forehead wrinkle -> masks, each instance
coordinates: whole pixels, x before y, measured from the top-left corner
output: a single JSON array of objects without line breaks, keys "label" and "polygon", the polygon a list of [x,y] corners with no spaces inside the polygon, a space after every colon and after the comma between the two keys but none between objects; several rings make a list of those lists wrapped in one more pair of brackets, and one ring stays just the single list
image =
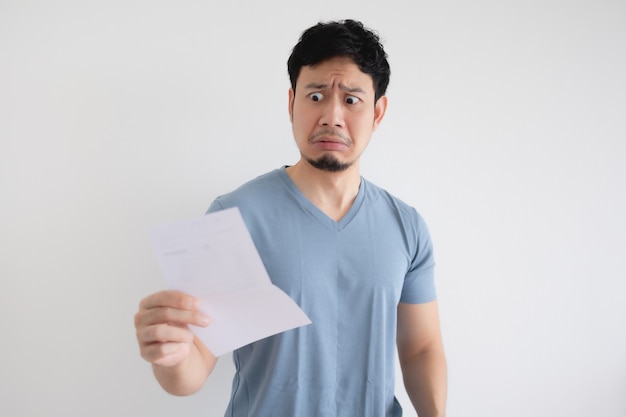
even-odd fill
[{"label": "forehead wrinkle", "polygon": [[[339,83],[339,89],[346,92],[351,93],[365,93],[365,92],[362,88],[358,87],[350,87],[345,85],[341,83]],[[306,89],[324,90],[329,88],[330,84],[326,83],[317,83],[313,82],[306,85],[305,88]]]}]

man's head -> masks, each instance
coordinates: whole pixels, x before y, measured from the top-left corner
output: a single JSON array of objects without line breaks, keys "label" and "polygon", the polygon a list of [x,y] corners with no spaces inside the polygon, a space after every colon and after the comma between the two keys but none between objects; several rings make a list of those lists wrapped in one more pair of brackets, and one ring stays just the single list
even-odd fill
[{"label": "man's head", "polygon": [[372,135],[384,116],[387,105],[385,93],[389,80],[389,66],[378,36],[356,21],[346,21],[317,24],[303,33],[288,62],[288,67],[292,86],[289,91],[289,112],[294,136],[304,162],[319,170],[329,172],[343,172],[353,168],[350,172],[358,172],[358,162]]},{"label": "man's head", "polygon": [[352,20],[344,20],[325,23],[319,23],[303,32],[299,41],[293,49],[287,64],[292,89],[295,91],[298,77],[303,66],[314,66],[332,58],[341,57],[350,58],[359,68],[363,73],[367,74],[372,78],[375,94],[375,101],[384,96],[390,79],[390,68],[387,60],[387,56],[382,46],[378,35],[371,30],[364,27],[362,23]]}]

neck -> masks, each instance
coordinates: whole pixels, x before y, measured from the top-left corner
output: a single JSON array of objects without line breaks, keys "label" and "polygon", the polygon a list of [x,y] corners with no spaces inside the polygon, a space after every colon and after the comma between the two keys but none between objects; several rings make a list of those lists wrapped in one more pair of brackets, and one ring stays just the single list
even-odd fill
[{"label": "neck", "polygon": [[336,221],[340,220],[349,210],[358,193],[361,180],[359,167],[357,160],[352,166],[345,170],[340,172],[333,172],[323,171],[312,166],[304,160],[301,160],[293,166],[286,168],[287,173],[298,188],[310,201],[331,218]]}]

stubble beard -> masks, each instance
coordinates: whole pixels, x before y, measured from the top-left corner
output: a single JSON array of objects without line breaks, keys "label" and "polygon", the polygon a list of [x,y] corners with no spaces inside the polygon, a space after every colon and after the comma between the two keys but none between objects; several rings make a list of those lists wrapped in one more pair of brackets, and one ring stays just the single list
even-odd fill
[{"label": "stubble beard", "polygon": [[354,162],[341,162],[332,156],[330,155],[323,155],[317,159],[306,158],[307,162],[313,167],[322,171],[335,173],[338,172],[342,172],[346,170],[352,166]]},{"label": "stubble beard", "polygon": [[[333,155],[326,152],[316,159],[310,158],[305,158],[308,163],[315,168],[322,171],[334,173],[345,171],[353,165],[353,162],[342,162]],[[352,141],[349,137],[344,135],[339,131],[333,128],[327,126],[313,134],[308,140],[310,143],[314,143],[316,139],[322,136],[326,136],[326,135],[335,137],[341,140],[341,142],[348,146],[352,146]]]}]

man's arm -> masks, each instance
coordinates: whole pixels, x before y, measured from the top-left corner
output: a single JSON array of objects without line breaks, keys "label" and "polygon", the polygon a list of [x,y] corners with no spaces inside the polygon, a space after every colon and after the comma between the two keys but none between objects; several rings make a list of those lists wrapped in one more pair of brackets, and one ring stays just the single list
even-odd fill
[{"label": "man's arm", "polygon": [[157,380],[164,390],[171,394],[181,396],[191,395],[201,389],[216,364],[217,358],[211,354],[201,341],[196,337],[194,337],[194,343],[189,346],[190,351],[187,357],[181,362],[172,366],[163,366],[152,363],[153,372]]},{"label": "man's arm", "polygon": [[441,333],[437,300],[422,304],[414,304],[400,303],[398,307],[398,319],[397,340],[398,354],[406,390],[419,417],[444,417],[447,393],[447,368]]}]

